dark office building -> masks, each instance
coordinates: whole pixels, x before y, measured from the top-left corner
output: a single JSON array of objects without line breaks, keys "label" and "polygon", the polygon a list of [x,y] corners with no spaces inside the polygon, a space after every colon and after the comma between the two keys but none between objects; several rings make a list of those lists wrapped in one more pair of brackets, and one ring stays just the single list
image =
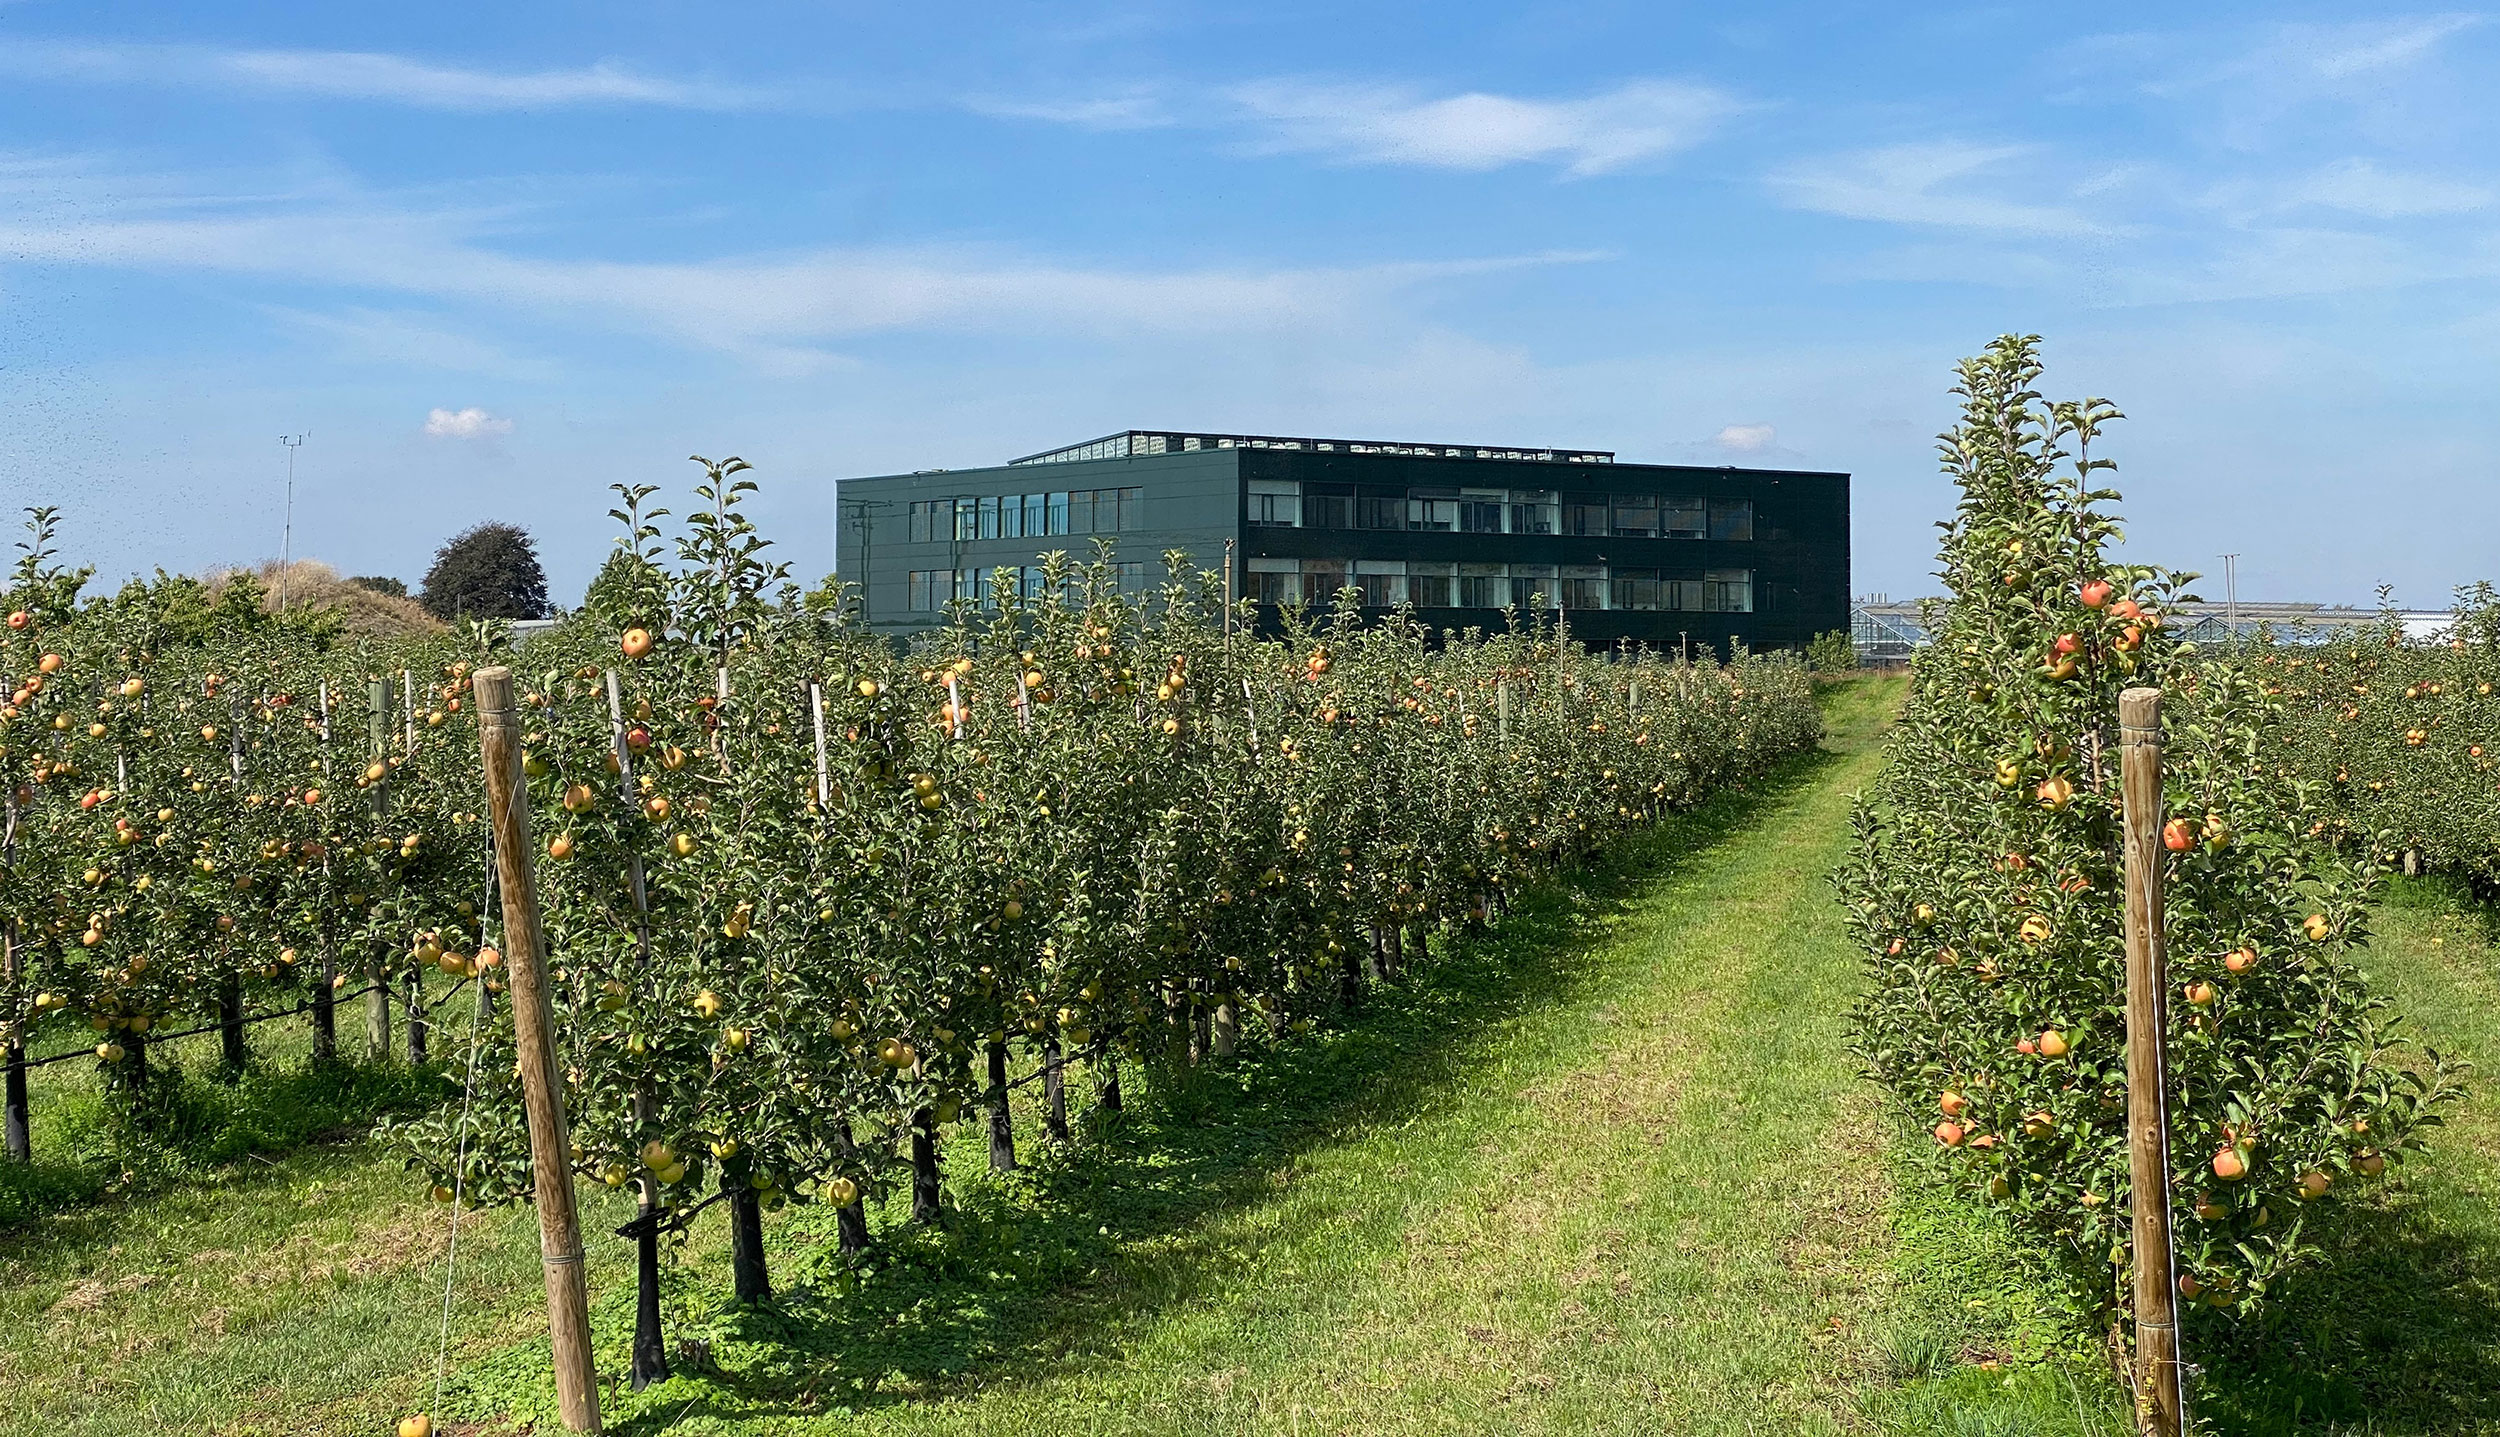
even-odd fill
[{"label": "dark office building", "polygon": [[1610,452],[1132,431],[992,467],[843,480],[840,491],[839,573],[864,588],[869,624],[898,636],[939,623],[950,601],[988,602],[995,570],[1009,567],[1026,586],[1038,581],[1038,555],[1058,548],[1087,557],[1095,535],[1114,540],[1126,584],[1159,582],[1164,551],[1186,549],[1201,568],[1221,568],[1227,539],[1236,541],[1236,591],[1265,603],[1326,605],[1348,584],[1362,589],[1367,606],[1409,605],[1433,628],[1499,627],[1501,607],[1540,594],[1568,610],[1573,630],[1591,645],[1743,642],[1755,648],[1794,647],[1849,624],[1849,503],[1847,474],[1618,463]]}]

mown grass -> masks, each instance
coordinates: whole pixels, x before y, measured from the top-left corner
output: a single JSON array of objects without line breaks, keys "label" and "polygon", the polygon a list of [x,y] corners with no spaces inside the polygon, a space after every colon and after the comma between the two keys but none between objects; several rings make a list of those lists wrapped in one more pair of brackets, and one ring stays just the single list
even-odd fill
[{"label": "mown grass", "polygon": [[[720,1225],[707,1218],[668,1268],[667,1304],[678,1375],[636,1397],[621,1391],[632,1287],[622,1203],[587,1192],[595,1318],[611,1430],[648,1433],[2119,1433],[2125,1411],[2088,1337],[2063,1328],[1986,1214],[1936,1199],[1845,1052],[1845,1013],[1860,980],[1823,878],[1847,844],[1847,795],[1869,777],[1897,683],[1834,689],[1830,751],[1708,806],[1524,903],[1498,930],[1314,1040],[1216,1065],[1144,1094],[1062,1154],[1026,1136],[1027,1171],[991,1178],[971,1133],[950,1145],[950,1224],[929,1234],[881,1211],[873,1262],[855,1274],[832,1261],[825,1215],[798,1208],[767,1220],[780,1299],[754,1312],[730,1309]],[[218,1169],[212,1180],[58,1215],[0,1243],[0,1431],[351,1433],[432,1405],[447,1216],[380,1152],[356,1143]],[[2473,1432],[2500,1406],[2493,1354],[2495,1112],[2479,1093],[2421,1163],[2390,1185],[2385,1217],[2338,1253],[2336,1305],[2242,1354],[2205,1354],[2205,1412],[2234,1433]],[[463,1219],[445,1413],[496,1431],[550,1415],[533,1219],[521,1210]],[[2500,1051],[2492,953],[2445,898],[2403,888],[2382,918],[2378,975],[2432,1038],[2473,1055]]]}]

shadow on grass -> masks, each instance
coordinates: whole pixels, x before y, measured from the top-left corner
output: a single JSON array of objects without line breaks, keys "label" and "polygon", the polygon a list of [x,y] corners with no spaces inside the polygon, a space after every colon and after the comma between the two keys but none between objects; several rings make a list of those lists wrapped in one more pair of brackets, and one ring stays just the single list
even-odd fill
[{"label": "shadow on grass", "polygon": [[[676,1322],[673,1336],[702,1345],[699,1366],[633,1397],[618,1392],[609,1431],[650,1434],[679,1421],[781,1416],[909,1402],[1027,1381],[1054,1361],[1109,1350],[1142,1318],[1216,1290],[1231,1269],[1211,1217],[1260,1204],[1289,1184],[1297,1154],[1362,1132],[1417,1122],[1462,1103],[1467,1078],[1504,1039],[1505,1026],[1585,999],[1612,971],[1592,958],[1604,923],[1816,781],[1841,754],[1804,753],[1529,893],[1485,936],[1451,945],[1404,985],[1377,989],[1330,1029],[1161,1081],[1069,1153],[1034,1152],[1039,1161],[1006,1179],[966,1173],[944,1232],[887,1224],[865,1270],[847,1273],[832,1258],[832,1214],[796,1209],[774,1237],[783,1298],[766,1308]],[[464,1374],[458,1407],[524,1418],[548,1399],[544,1346],[513,1348]],[[601,1370],[621,1370],[632,1293],[604,1293],[598,1316]],[[671,1307],[697,1314],[706,1297],[679,1276]],[[977,1162],[979,1143],[959,1142],[960,1157]]]},{"label": "shadow on grass", "polygon": [[2460,1223],[2423,1196],[2398,1192],[2372,1211],[2356,1214],[2331,1237],[2326,1263],[2306,1274],[2277,1307],[2281,1317],[2201,1359],[2209,1369],[2201,1385],[2203,1413],[2220,1431],[2259,1437],[2298,1433],[2447,1434],[2483,1430],[2500,1421],[2500,1243],[2484,1225]]}]

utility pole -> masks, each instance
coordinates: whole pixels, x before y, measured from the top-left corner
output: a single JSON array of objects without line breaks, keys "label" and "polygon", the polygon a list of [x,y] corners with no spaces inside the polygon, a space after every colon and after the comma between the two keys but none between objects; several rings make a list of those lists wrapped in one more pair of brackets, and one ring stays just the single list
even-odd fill
[{"label": "utility pole", "polygon": [[309,431],[292,436],[281,435],[278,440],[287,451],[287,471],[282,532],[281,564],[279,575],[279,607],[282,612],[287,607],[289,568],[291,564],[291,537],[292,499],[295,480],[295,464],[296,452],[309,437]]},{"label": "utility pole", "polygon": [[2234,553],[2221,555],[2226,567],[2226,612],[2231,640],[2236,647],[2239,637],[2236,592],[2236,561],[2239,556]]}]

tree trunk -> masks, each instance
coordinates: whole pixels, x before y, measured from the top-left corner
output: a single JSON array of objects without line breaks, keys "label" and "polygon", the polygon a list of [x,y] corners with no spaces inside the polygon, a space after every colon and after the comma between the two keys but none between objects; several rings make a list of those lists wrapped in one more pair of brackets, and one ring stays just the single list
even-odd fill
[{"label": "tree trunk", "polygon": [[335,974],[335,960],[325,944],[314,980],[311,1010],[313,1037],[312,1057],[315,1063],[328,1063],[336,1059],[335,991],[333,985]]},{"label": "tree trunk", "polygon": [[387,1061],[390,1056],[392,1037],[388,980],[383,966],[378,962],[368,966],[366,976],[370,981],[364,999],[368,1059],[375,1062]]},{"label": "tree trunk", "polygon": [[734,1183],[725,1173],[721,1183],[730,1191],[731,1257],[736,1298],[743,1303],[759,1303],[770,1299],[772,1293],[763,1241],[760,1198],[749,1183]]},{"label": "tree trunk", "polygon": [[1363,979],[1362,966],[1363,959],[1357,947],[1348,947],[1342,956],[1339,979],[1339,1000],[1342,1007],[1351,1008],[1359,1004]]},{"label": "tree trunk", "polygon": [[938,1161],[938,1142],[936,1117],[933,1108],[923,1107],[914,1112],[911,1142],[912,1189],[912,1221],[932,1226],[940,1220],[941,1176]]},{"label": "tree trunk", "polygon": [[638,1392],[669,1376],[660,1316],[658,1234],[653,1219],[657,1209],[657,1181],[647,1176],[639,1180],[638,1223],[636,1231],[636,1315],[629,1374],[631,1389]]},{"label": "tree trunk", "polygon": [[412,965],[408,975],[406,1006],[408,1018],[407,1048],[410,1064],[422,1066],[429,1061],[428,1041],[429,1031],[428,1012],[424,992],[422,967]]},{"label": "tree trunk", "polygon": [[1212,1021],[1212,1051],[1217,1058],[1228,1058],[1234,1056],[1237,1050],[1239,1027],[1239,1015],[1234,993],[1225,992],[1214,1011]]},{"label": "tree trunk", "polygon": [[[843,1205],[837,1211],[840,1252],[847,1257],[866,1251],[869,1237],[864,1211],[864,1198],[855,1195],[851,1202]],[[837,1119],[836,1134],[843,1157],[847,1160],[855,1160],[856,1151],[848,1118]],[[856,1167],[855,1161],[850,1161],[847,1166]]]},{"label": "tree trunk", "polygon": [[1193,1066],[1205,1061],[1212,1051],[1211,1008],[1207,1001],[1206,985],[1200,981],[1193,981],[1191,986],[1189,1015],[1190,1029],[1190,1059]]},{"label": "tree trunk", "polygon": [[1070,1140],[1065,1091],[1064,1058],[1057,1033],[1053,1031],[1044,1036],[1042,1043],[1043,1065],[1043,1119],[1046,1133],[1052,1140],[1064,1144]]},{"label": "tree trunk", "polygon": [[31,1161],[31,1148],[28,1092],[23,1047],[13,1040],[5,1048],[5,1112],[6,1154],[10,1159],[22,1162]]},{"label": "tree trunk", "polygon": [[1105,1112],[1118,1113],[1124,1109],[1118,1068],[1106,1054],[1102,1064],[1104,1071],[1098,1090],[1098,1106]]},{"label": "tree trunk", "polygon": [[1008,1051],[1004,1041],[992,1041],[987,1046],[987,1090],[984,1101],[991,1171],[1006,1172],[1016,1170],[1017,1163],[1007,1083]]},{"label": "tree trunk", "polygon": [[229,1075],[237,1074],[247,1065],[249,1054],[245,1039],[244,1009],[240,976],[229,972],[221,979],[219,987],[219,1023],[221,1039],[221,1062]]}]

